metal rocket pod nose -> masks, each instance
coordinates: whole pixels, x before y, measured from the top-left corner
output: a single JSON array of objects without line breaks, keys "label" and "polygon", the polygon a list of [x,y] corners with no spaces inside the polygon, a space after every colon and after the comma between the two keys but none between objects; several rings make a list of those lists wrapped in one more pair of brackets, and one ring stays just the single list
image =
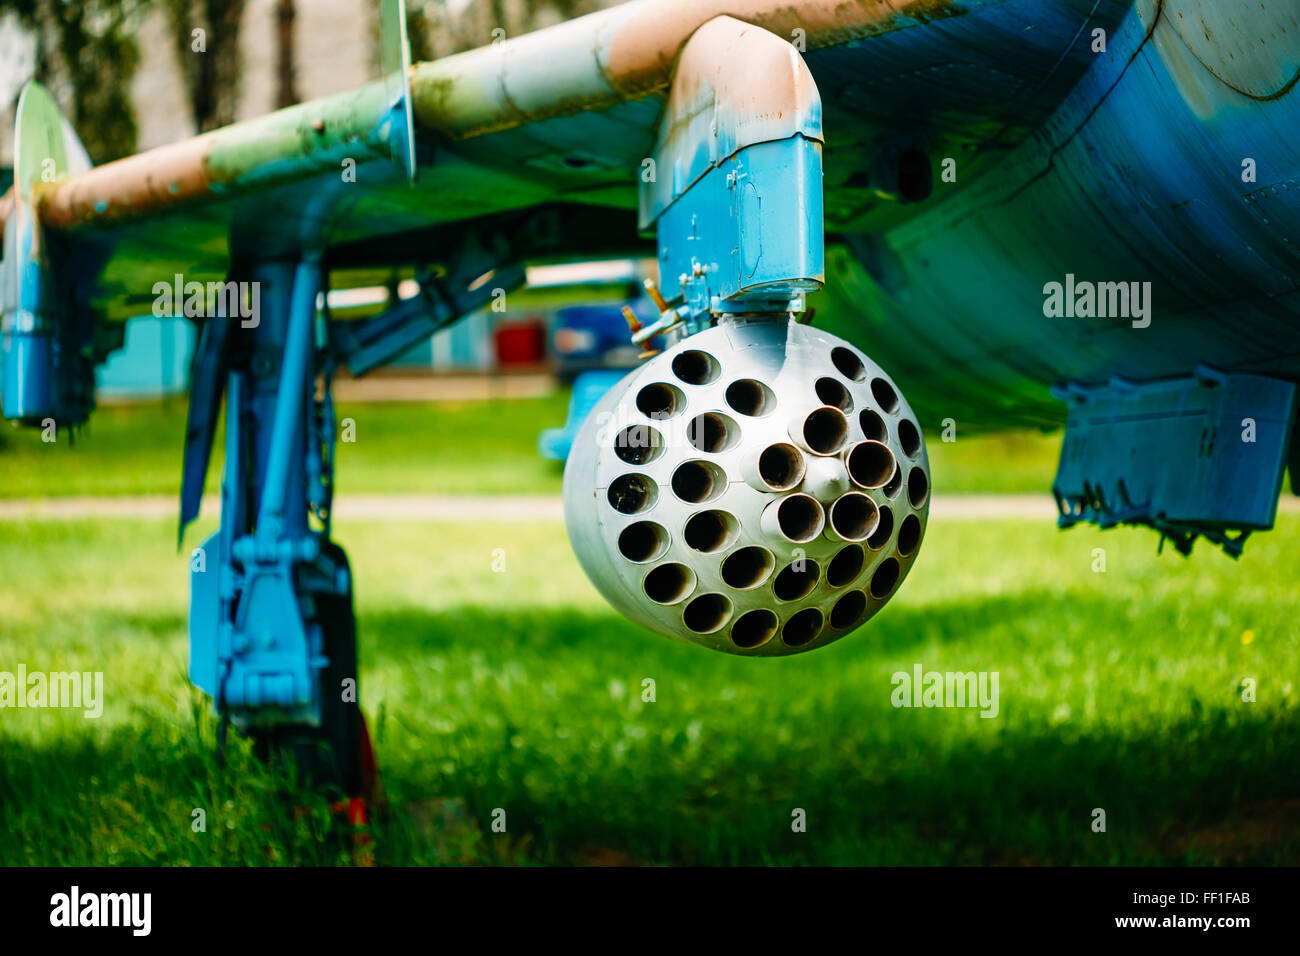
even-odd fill
[{"label": "metal rocket pod nose", "polygon": [[896,591],[919,551],[930,504],[928,461],[918,422],[891,379],[863,353],[834,335],[778,317],[729,321],[691,336],[634,370],[597,405],[578,434],[566,467],[564,483],[566,523],[578,559],[599,591],[628,618],[664,635],[732,653],[771,656],[808,650],[835,641],[868,620]]}]

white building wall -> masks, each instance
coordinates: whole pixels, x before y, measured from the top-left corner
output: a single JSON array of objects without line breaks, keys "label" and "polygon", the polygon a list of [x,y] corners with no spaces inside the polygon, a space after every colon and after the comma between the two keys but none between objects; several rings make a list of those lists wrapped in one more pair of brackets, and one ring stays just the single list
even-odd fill
[{"label": "white building wall", "polygon": [[[378,76],[379,0],[296,0],[296,92],[304,101],[352,88]],[[177,59],[177,43],[167,12],[159,6],[148,14],[137,36],[141,64],[130,84],[138,130],[137,151],[181,140],[195,133],[188,100]],[[429,28],[428,45],[436,57],[490,43],[498,26],[510,37],[563,20],[558,7],[546,0],[408,0],[408,8],[423,11]],[[277,87],[278,23],[277,0],[246,0],[240,34],[240,87],[236,110],[238,121],[262,115],[274,110]],[[0,166],[12,165],[13,106],[18,91],[35,69],[36,39],[21,28],[10,12],[0,14]],[[624,0],[587,0],[563,5],[577,14],[614,5]],[[504,22],[496,23],[498,9]]]}]

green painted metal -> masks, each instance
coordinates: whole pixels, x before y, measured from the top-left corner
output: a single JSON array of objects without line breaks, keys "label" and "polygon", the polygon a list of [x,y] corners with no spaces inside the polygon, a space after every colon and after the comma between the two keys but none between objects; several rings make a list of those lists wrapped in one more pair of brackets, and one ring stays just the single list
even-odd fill
[{"label": "green painted metal", "polygon": [[381,30],[383,68],[389,103],[401,103],[404,143],[401,158],[409,180],[413,180],[417,172],[416,147],[411,88],[411,49],[407,34],[406,5],[405,0],[383,0],[381,11]]},{"label": "green painted metal", "polygon": [[216,194],[228,193],[291,183],[322,173],[338,173],[343,160],[350,158],[359,164],[372,160],[402,160],[401,154],[393,155],[392,142],[394,131],[386,83],[377,80],[353,90],[289,108],[208,134],[204,165]]},{"label": "green painted metal", "polygon": [[34,191],[40,182],[50,183],[85,172],[90,166],[89,158],[72,128],[62,114],[55,100],[42,84],[32,81],[25,86],[20,98],[16,119],[14,179],[20,201],[30,203]]}]

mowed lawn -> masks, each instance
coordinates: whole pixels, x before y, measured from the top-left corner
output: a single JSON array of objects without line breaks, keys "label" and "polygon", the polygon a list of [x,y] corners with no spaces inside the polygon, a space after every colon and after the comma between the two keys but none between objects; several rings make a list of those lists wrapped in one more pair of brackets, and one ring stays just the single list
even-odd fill
[{"label": "mowed lawn", "polygon": [[[559,494],[562,467],[537,455],[538,431],[563,425],[567,415],[568,391],[559,389],[543,398],[429,403],[343,403],[336,410],[339,423],[350,419],[349,441],[337,445],[337,486],[341,494]],[[186,401],[175,398],[169,402],[101,407],[81,429],[57,431],[55,442],[44,442],[40,430],[20,429],[0,421],[0,499],[90,495],[178,495],[186,420]],[[978,436],[959,427],[949,443],[929,434],[929,449],[937,491],[951,493],[1048,492],[1054,475],[1060,436],[1028,432]],[[207,491],[219,492],[223,448],[219,434],[207,478]]]},{"label": "mowed lawn", "polygon": [[[1185,561],[1144,531],[1058,531],[1048,523],[1011,519],[935,521],[900,595],[862,630],[825,649],[785,659],[754,660],[722,655],[648,634],[609,609],[582,576],[559,523],[373,521],[336,527],[356,569],[362,659],[361,696],[377,745],[387,802],[362,852],[339,831],[319,799],[284,795],[233,736],[226,767],[214,763],[215,720],[186,679],[187,552],[176,553],[173,522],[128,519],[0,520],[0,669],[104,671],[106,705],[98,721],[68,711],[0,710],[0,865],[18,864],[468,863],[911,864],[1300,863],[1300,635],[1295,598],[1300,569],[1300,516],[1283,515],[1276,531],[1253,538],[1238,563],[1205,546]],[[926,670],[999,672],[1000,711],[994,720],[967,709],[894,709],[890,676],[920,663]],[[1106,572],[1094,572],[1095,548],[1105,548]],[[493,550],[504,549],[505,571],[493,571]],[[1094,832],[1095,809],[1105,810],[1106,832]],[[645,680],[654,680],[655,701],[642,701]],[[1245,680],[1254,680],[1254,702],[1241,699]]]},{"label": "mowed lawn", "polygon": [[[517,494],[559,493],[562,473],[559,464],[542,459],[537,452],[538,431],[565,423],[568,398],[563,390],[545,398],[431,403],[394,402],[341,404],[335,409],[341,432],[348,419],[347,438],[337,444],[337,487],[358,493]],[[43,442],[40,430],[14,428],[0,421],[0,499],[81,495],[178,495],[186,424],[186,401],[177,399],[164,403],[107,406],[97,410],[82,429],[60,432],[55,443]],[[208,492],[219,493],[224,435],[220,424],[206,483]]]},{"label": "mowed lawn", "polygon": [[[0,670],[103,671],[106,701],[101,719],[55,710],[0,710],[0,863],[472,863],[1300,863],[1300,630],[1295,617],[1300,515],[1251,540],[1238,563],[1202,545],[1190,560],[1156,553],[1153,533],[1058,531],[1047,521],[934,521],[915,570],[893,602],[861,631],[821,651],[773,661],[735,658],[655,637],[615,614],[583,578],[559,523],[339,521],[335,535],[353,556],[360,620],[362,701],[376,741],[386,799],[361,845],[313,794],[291,793],[232,735],[224,767],[214,760],[216,721],[186,678],[187,553],[211,527],[193,529],[178,553],[171,520],[0,519]],[[537,430],[563,422],[568,398],[559,392],[537,400],[341,406],[338,417],[354,419],[356,442],[339,445],[339,493],[557,494],[561,471],[535,454]],[[185,404],[103,408],[76,440],[43,444],[38,433],[0,430],[0,499],[67,495],[176,494]],[[1058,435],[971,436],[961,429],[954,444],[929,436],[936,493],[1045,491],[1053,478]],[[891,676],[919,664],[927,671],[998,671],[1000,698],[995,720],[959,709],[894,709]],[[1094,572],[1096,547],[1106,549],[1106,572]],[[1093,832],[1097,808],[1106,811],[1106,832]]]}]

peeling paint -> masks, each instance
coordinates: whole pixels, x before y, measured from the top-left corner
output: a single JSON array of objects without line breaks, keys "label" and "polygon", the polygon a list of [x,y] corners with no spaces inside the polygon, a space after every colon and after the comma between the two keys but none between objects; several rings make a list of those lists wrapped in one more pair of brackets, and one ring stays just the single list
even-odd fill
[{"label": "peeling paint", "polygon": [[339,168],[340,157],[349,156],[360,162],[391,156],[385,123],[389,105],[382,83],[372,83],[351,91],[293,107],[110,163],[59,183],[40,186],[36,194],[42,221],[53,228],[72,229],[86,224],[144,217],[190,202],[302,179],[322,171]]},{"label": "peeling paint", "polygon": [[728,16],[763,28],[789,41],[801,29],[808,49],[837,44],[958,15],[1002,0],[917,0],[897,8],[886,0],[649,0],[637,0],[491,46],[413,67],[412,86],[417,125],[455,139],[465,139],[534,121],[600,107],[631,98],[666,93],[679,53],[694,31],[717,16]]},{"label": "peeling paint", "polygon": [[1200,66],[1219,81],[1245,96],[1258,100],[1274,99],[1294,89],[1300,74],[1300,12],[1293,0],[1258,0],[1252,3],[1228,4],[1211,0],[1164,0],[1164,25],[1177,37]]},{"label": "peeling paint", "polygon": [[704,175],[707,170],[746,146],[801,134],[818,142],[822,141],[821,102],[813,77],[796,49],[781,37],[731,17],[719,16],[698,29],[682,50],[659,130],[653,158],[661,169],[672,172],[640,185],[640,226],[646,229],[665,207]]},{"label": "peeling paint", "polygon": [[[886,0],[638,0],[479,49],[411,68],[412,98],[417,128],[453,139],[463,139],[667,91],[674,64],[686,40],[703,24],[722,14],[763,27],[788,40],[796,28],[803,30],[810,49],[950,17],[999,0],[914,0],[897,8]],[[118,161],[40,190],[41,219],[58,230],[148,217],[206,197],[238,195],[275,184],[304,179],[336,166],[343,155],[361,161],[393,157],[388,86],[382,80],[350,91],[294,107]]]}]

